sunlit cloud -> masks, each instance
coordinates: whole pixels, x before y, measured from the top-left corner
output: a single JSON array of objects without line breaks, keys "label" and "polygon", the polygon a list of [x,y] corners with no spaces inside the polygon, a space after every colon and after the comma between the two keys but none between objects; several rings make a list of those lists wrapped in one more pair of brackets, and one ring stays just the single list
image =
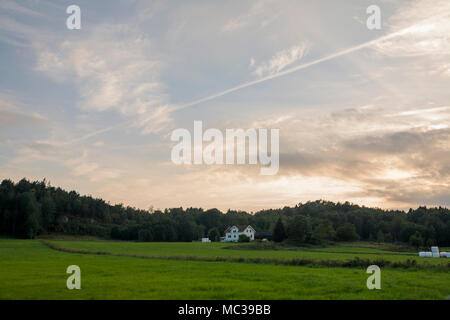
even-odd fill
[{"label": "sunlit cloud", "polygon": [[391,30],[401,30],[399,37],[376,43],[375,48],[384,54],[392,56],[448,55],[450,54],[450,3],[445,0],[423,0],[416,1],[410,6],[398,11],[398,13],[391,18],[392,23]]}]

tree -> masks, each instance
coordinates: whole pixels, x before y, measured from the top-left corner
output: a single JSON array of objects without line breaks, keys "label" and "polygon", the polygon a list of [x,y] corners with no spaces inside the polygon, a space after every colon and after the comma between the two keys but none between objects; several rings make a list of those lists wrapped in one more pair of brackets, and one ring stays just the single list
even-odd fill
[{"label": "tree", "polygon": [[18,236],[24,237],[32,239],[35,237],[39,230],[40,222],[39,224],[40,216],[39,207],[35,197],[34,193],[30,192],[25,192],[20,195],[19,199],[19,203],[20,223]]},{"label": "tree", "polygon": [[314,230],[313,235],[314,238],[321,240],[326,240],[330,241],[334,239],[335,235],[335,231],[332,224],[330,220],[325,219],[324,218]]},{"label": "tree", "polygon": [[287,237],[284,225],[282,221],[281,217],[280,217],[277,222],[274,228],[273,233],[273,240],[276,242],[280,242],[286,239]]},{"label": "tree", "polygon": [[386,241],[385,240],[384,234],[382,230],[379,230],[378,234],[377,235],[377,241],[378,243],[382,243]]},{"label": "tree", "polygon": [[239,234],[238,242],[250,242],[250,238],[246,235],[245,234],[241,234],[240,236]]},{"label": "tree", "polygon": [[391,233],[387,232],[389,233],[384,234],[384,241],[387,242],[392,242],[393,240],[393,235],[392,237]]},{"label": "tree", "polygon": [[288,227],[287,236],[289,240],[300,243],[304,243],[310,237],[311,233],[311,228],[310,223],[308,218],[302,215],[298,215],[292,219]]},{"label": "tree", "polygon": [[54,201],[51,196],[47,194],[41,200],[41,207],[42,221],[43,227],[47,230],[51,231],[53,226],[54,221],[56,216],[56,206]]},{"label": "tree", "polygon": [[423,239],[420,233],[419,232],[415,232],[409,239],[409,244],[412,246],[416,247],[418,250],[423,244]]},{"label": "tree", "polygon": [[336,236],[339,241],[355,241],[359,239],[359,236],[356,231],[355,225],[354,225],[350,223],[346,223],[336,229]]},{"label": "tree", "polygon": [[138,231],[138,240],[141,241],[148,242],[153,240],[153,236],[152,231],[149,227],[148,229],[142,229]]},{"label": "tree", "polygon": [[208,238],[212,241],[216,241],[216,242],[220,241],[220,233],[218,229],[219,228],[211,228],[208,233]]},{"label": "tree", "polygon": [[427,239],[426,244],[427,247],[435,246],[436,245],[436,241],[433,239]]},{"label": "tree", "polygon": [[[417,231],[422,239],[422,245],[430,246],[435,243],[442,247],[450,247],[450,209],[441,207],[430,208],[422,207],[406,211],[362,207],[348,203],[336,203],[320,200],[277,209],[261,210],[253,214],[244,211],[228,210],[225,214],[217,209],[204,210],[200,208],[173,208],[162,210],[142,210],[117,204],[112,205],[103,200],[81,195],[77,192],[50,186],[46,181],[30,181],[23,179],[15,183],[10,180],[3,180],[0,185],[0,235],[6,235],[31,238],[41,233],[62,233],[76,235],[87,235],[124,240],[163,241],[191,241],[208,235],[210,230],[216,228],[223,232],[227,226],[251,225],[261,231],[268,230],[273,231],[273,238],[276,242],[285,240],[288,234],[299,242],[309,242],[322,239],[332,239],[333,227],[339,228],[339,240],[344,241],[354,240],[358,238],[365,241],[403,242],[407,243]],[[354,224],[354,231],[347,232],[348,226],[343,226],[347,222]],[[315,226],[312,237],[308,225]],[[217,239],[216,235],[211,235],[212,240]],[[322,221],[327,219],[330,223]]]},{"label": "tree", "polygon": [[183,217],[179,223],[178,222],[179,227],[177,231],[178,235],[178,240],[181,241],[185,242],[189,242],[196,238],[195,235],[196,228],[196,224],[190,219],[186,217]]}]

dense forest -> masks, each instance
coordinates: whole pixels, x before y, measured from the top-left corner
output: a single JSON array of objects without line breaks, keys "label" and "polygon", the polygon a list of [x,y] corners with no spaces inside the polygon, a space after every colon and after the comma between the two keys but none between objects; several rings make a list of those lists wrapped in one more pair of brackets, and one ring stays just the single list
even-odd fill
[{"label": "dense forest", "polygon": [[250,224],[258,231],[272,231],[274,241],[290,241],[300,243],[321,243],[331,241],[353,241],[357,240],[385,242],[408,243],[417,247],[435,245],[450,246],[450,210],[446,208],[430,208],[422,207],[406,212],[363,207],[348,203],[336,203],[320,200],[277,209],[263,210],[252,214],[242,211],[229,210],[224,213],[216,209],[205,210],[201,208],[174,208],[161,210],[141,210],[120,204],[112,205],[103,200],[81,195],[74,191],[69,192],[57,187],[53,187],[46,181],[30,181],[23,179],[16,183],[9,180],[3,180],[0,186],[0,234],[13,237],[33,238],[39,235],[54,234],[89,235],[110,239],[149,241],[194,241],[206,236],[217,242],[228,226]]}]

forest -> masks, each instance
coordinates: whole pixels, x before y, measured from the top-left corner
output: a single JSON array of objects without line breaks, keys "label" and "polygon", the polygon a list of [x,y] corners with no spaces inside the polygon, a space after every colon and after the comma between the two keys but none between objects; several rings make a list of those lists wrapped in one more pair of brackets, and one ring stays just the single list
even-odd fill
[{"label": "forest", "polygon": [[450,209],[441,207],[429,208],[423,206],[406,211],[364,207],[347,202],[337,203],[321,200],[300,203],[293,207],[263,210],[253,213],[242,211],[230,210],[223,212],[217,209],[187,208],[172,208],[161,210],[144,210],[118,204],[112,204],[101,199],[81,195],[75,191],[68,191],[52,186],[46,181],[30,181],[24,178],[16,183],[8,179],[3,180],[0,186],[0,235],[24,238],[34,238],[38,236],[53,234],[89,235],[107,239],[142,241],[194,241],[206,236],[217,242],[228,226],[250,224],[259,232],[272,232],[273,240],[278,242],[285,241],[301,244],[318,244],[337,241],[367,241],[405,243],[418,248],[431,245],[450,246]]}]

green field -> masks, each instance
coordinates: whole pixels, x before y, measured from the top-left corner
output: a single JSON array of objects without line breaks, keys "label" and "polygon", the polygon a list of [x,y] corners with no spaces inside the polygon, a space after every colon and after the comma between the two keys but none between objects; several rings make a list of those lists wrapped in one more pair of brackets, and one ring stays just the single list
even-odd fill
[{"label": "green field", "polygon": [[337,246],[322,248],[303,248],[296,250],[243,250],[227,249],[227,247],[236,246],[236,244],[224,243],[205,243],[195,242],[187,243],[173,242],[169,243],[147,242],[92,241],[63,241],[54,240],[49,241],[59,247],[67,248],[91,252],[107,252],[117,254],[126,254],[160,258],[175,257],[188,257],[211,258],[219,257],[226,258],[263,258],[281,260],[297,259],[328,260],[346,261],[358,257],[362,259],[377,260],[382,259],[397,262],[404,262],[407,260],[415,260],[418,264],[425,265],[440,265],[449,266],[450,259],[428,259],[420,258],[416,252],[397,252],[365,247]]},{"label": "green field", "polygon": [[[257,257],[268,256],[279,259],[287,259],[301,254],[320,259],[346,259],[356,255],[385,256],[390,259],[401,259],[408,257],[408,253],[380,252],[376,249],[352,247],[341,248],[337,247],[305,250],[240,250],[224,249],[228,244],[208,243],[143,243],[100,241],[50,241],[60,247],[96,252],[120,254],[133,254],[154,258],[146,259],[136,257],[99,254],[84,254],[63,252],[52,249],[38,240],[22,240],[0,239],[0,299],[444,299],[450,295],[450,271],[438,268],[382,268],[382,290],[368,290],[365,283],[368,276],[364,267],[356,267],[292,266],[260,263],[232,262],[214,262],[183,260],[182,257],[251,256]],[[70,265],[77,265],[81,267],[82,290],[67,290],[66,285],[66,268]],[[181,260],[171,260],[162,258],[175,256]],[[430,264],[441,259],[427,259]]]}]

